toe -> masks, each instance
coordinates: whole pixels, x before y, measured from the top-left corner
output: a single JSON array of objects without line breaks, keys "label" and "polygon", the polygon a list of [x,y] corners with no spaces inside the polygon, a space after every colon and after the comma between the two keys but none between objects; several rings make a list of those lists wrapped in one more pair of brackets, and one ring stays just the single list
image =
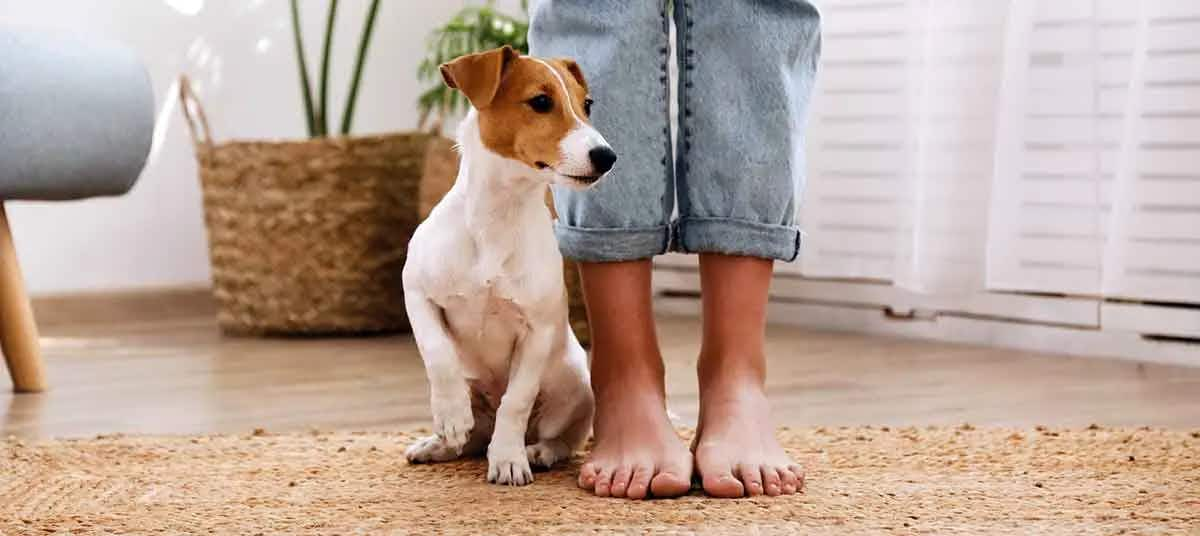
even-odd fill
[{"label": "toe", "polygon": [[719,472],[710,472],[703,474],[702,483],[704,489],[707,494],[714,497],[723,498],[732,498],[743,497],[745,494],[745,489],[741,481],[735,478],[729,470]]},{"label": "toe", "polygon": [[639,466],[634,469],[629,486],[626,492],[626,496],[631,499],[644,499],[649,491],[651,480],[653,476],[653,468],[646,466]]},{"label": "toe", "polygon": [[534,466],[541,468],[550,468],[553,462],[547,448],[539,444],[526,446],[527,460],[531,467]]},{"label": "toe", "polygon": [[631,467],[627,466],[621,466],[614,473],[610,487],[610,496],[615,497],[625,497],[633,472]]},{"label": "toe", "polygon": [[738,466],[737,471],[737,477],[741,480],[747,495],[752,496],[762,495],[764,491],[760,467],[756,465],[743,464]]},{"label": "toe", "polygon": [[408,447],[405,452],[406,459],[411,463],[424,463],[433,461],[434,453],[441,444],[436,436],[429,436],[420,439]]},{"label": "toe", "polygon": [[531,468],[526,464],[512,464],[512,476],[511,485],[522,486],[532,483],[533,479]]},{"label": "toe", "polygon": [[790,472],[794,475],[797,480],[796,490],[799,492],[804,490],[805,486],[805,473],[803,467],[797,464],[791,464],[788,468]]},{"label": "toe", "polygon": [[782,485],[782,494],[793,494],[799,489],[799,481],[795,475],[790,469],[784,467],[782,468],[778,468],[777,471],[780,477]]},{"label": "toe", "polygon": [[678,470],[661,470],[651,478],[650,487],[650,492],[653,496],[662,498],[677,497],[684,495],[691,489],[690,473]]},{"label": "toe", "polygon": [[610,469],[606,468],[602,468],[598,471],[594,487],[594,494],[601,497],[607,497],[610,493],[610,489],[612,478],[612,473]]},{"label": "toe", "polygon": [[771,496],[779,496],[782,492],[782,481],[781,476],[776,468],[764,465],[761,469],[762,480],[764,488],[765,494]]},{"label": "toe", "polygon": [[588,490],[593,490],[597,478],[595,465],[590,462],[586,462],[581,466],[578,481],[579,487]]}]

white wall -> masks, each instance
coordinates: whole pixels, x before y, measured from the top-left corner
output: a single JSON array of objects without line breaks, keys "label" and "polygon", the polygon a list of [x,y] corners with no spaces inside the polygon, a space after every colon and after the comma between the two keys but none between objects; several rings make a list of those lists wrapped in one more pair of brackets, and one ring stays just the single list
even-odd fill
[{"label": "white wall", "polygon": [[[194,78],[218,140],[248,137],[299,137],[304,129],[286,0],[139,0],[131,3],[106,0],[77,0],[70,2],[7,2],[0,14],[0,24],[40,28],[101,36],[122,41],[138,50],[149,67],[158,101],[159,119],[156,147],[137,187],[126,197],[66,203],[9,203],[8,208],[26,278],[34,295],[102,289],[208,284],[209,267],[194,156],[174,95],[175,79],[183,72]],[[414,75],[428,31],[463,5],[464,1],[389,0],[382,2],[356,114],[356,133],[412,129],[416,119],[414,104],[420,89]],[[330,107],[340,113],[367,0],[341,1],[337,21],[331,81]],[[301,1],[309,65],[315,77],[326,2]]]}]

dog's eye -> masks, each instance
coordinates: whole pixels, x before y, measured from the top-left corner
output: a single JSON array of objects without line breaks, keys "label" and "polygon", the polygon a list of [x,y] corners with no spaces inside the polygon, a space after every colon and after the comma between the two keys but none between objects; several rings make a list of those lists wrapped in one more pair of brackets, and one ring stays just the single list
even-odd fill
[{"label": "dog's eye", "polygon": [[553,100],[547,95],[543,94],[534,97],[527,102],[535,112],[542,113],[548,113],[553,107]]},{"label": "dog's eye", "polygon": [[594,102],[591,98],[586,98],[583,105],[585,114],[590,117],[591,113],[592,106]]}]

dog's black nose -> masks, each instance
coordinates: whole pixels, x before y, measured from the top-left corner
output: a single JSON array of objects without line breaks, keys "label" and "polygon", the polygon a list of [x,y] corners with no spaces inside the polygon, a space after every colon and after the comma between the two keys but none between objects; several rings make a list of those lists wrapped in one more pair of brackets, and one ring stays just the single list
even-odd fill
[{"label": "dog's black nose", "polygon": [[607,173],[613,166],[617,158],[617,154],[609,147],[603,146],[593,148],[589,152],[589,158],[595,170],[599,174]]}]

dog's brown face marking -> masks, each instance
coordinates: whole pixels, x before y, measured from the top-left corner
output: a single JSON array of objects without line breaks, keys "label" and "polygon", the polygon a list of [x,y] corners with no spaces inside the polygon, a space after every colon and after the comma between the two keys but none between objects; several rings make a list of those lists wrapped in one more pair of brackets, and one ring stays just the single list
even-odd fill
[{"label": "dog's brown face marking", "polygon": [[[566,153],[579,151],[564,149],[564,139],[582,127],[591,130],[588,120],[591,104],[585,79],[578,65],[570,59],[540,59],[519,55],[509,47],[461,57],[440,67],[447,86],[461,89],[478,111],[479,129],[483,144],[490,150],[502,156],[516,160],[536,169],[551,169],[562,175],[600,175],[593,172],[580,172],[580,160],[588,162],[587,151],[594,147],[581,147],[582,156]],[[603,142],[597,133],[595,139]]]}]

